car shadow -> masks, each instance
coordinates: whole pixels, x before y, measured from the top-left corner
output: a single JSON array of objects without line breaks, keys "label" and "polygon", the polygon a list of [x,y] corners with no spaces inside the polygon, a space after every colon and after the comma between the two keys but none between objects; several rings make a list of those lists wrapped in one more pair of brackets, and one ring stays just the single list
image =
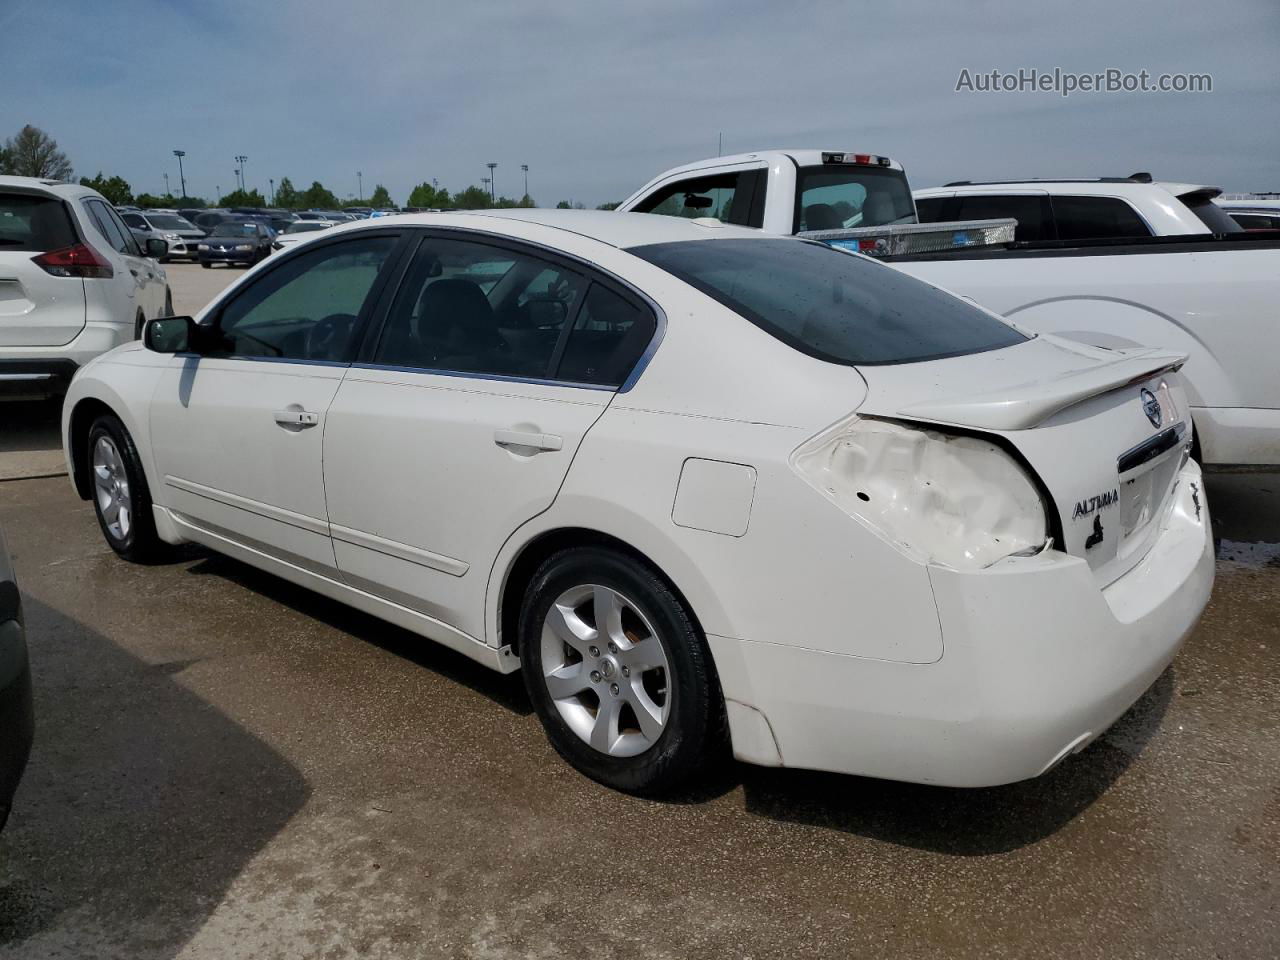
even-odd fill
[{"label": "car shadow", "polygon": [[1117,723],[1089,747],[1040,777],[1004,786],[974,789],[947,788],[814,772],[740,767],[746,810],[770,819],[841,831],[907,847],[958,856],[983,856],[1010,852],[1050,837],[1100,798],[1130,766],[1158,730],[1169,705],[1175,685],[1174,667],[1169,667]]},{"label": "car shadow", "polygon": [[188,568],[190,575],[215,576],[262,595],[299,613],[471,689],[517,716],[527,716],[534,712],[519,674],[500,674],[455,651],[388,622],[257,568],[208,550],[201,559]]},{"label": "car shadow", "polygon": [[36,741],[7,829],[0,836],[0,955],[19,957],[66,955],[175,957],[212,914],[240,873],[305,804],[311,792],[306,779],[286,758],[173,679],[188,663],[147,664],[94,630],[27,595],[24,604],[35,685]]}]

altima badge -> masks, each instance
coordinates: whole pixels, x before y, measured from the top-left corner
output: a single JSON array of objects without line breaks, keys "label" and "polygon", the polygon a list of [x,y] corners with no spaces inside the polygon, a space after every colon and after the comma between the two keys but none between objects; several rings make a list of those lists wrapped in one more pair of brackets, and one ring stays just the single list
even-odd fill
[{"label": "altima badge", "polygon": [[1142,404],[1142,408],[1148,419],[1154,427],[1160,427],[1162,423],[1162,412],[1160,404],[1155,395],[1148,388],[1142,388],[1140,392],[1140,397]]}]

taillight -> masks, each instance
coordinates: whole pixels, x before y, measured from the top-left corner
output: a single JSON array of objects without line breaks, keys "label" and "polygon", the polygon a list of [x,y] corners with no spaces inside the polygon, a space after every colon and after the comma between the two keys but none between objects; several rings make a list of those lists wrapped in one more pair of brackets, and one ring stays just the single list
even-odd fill
[{"label": "taillight", "polygon": [[33,262],[52,275],[62,277],[99,278],[104,279],[113,277],[114,273],[112,266],[98,251],[84,243],[78,243],[71,246],[48,252],[32,258]]}]

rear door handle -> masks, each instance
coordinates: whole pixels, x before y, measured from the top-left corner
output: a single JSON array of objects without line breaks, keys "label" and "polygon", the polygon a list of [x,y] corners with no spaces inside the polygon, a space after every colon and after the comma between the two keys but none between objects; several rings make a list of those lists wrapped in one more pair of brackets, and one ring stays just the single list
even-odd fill
[{"label": "rear door handle", "polygon": [[506,430],[497,430],[494,435],[494,442],[501,447],[519,447],[530,448],[536,451],[560,451],[563,447],[563,439],[559,436],[548,434]]},{"label": "rear door handle", "polygon": [[284,426],[298,428],[304,428],[317,425],[319,421],[319,414],[303,410],[294,410],[286,409],[277,411],[273,415],[275,422]]}]

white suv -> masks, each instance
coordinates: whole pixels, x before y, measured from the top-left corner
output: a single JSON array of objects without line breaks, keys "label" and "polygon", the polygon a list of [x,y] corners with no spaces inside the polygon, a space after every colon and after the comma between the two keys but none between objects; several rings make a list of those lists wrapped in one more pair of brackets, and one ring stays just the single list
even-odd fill
[{"label": "white suv", "polygon": [[150,241],[144,251],[108,201],[92,189],[68,183],[27,177],[0,177],[0,393],[45,394],[61,392],[79,367],[100,354],[139,336],[144,320],[172,313],[172,302],[165,272],[153,258],[166,253],[164,241]]}]

